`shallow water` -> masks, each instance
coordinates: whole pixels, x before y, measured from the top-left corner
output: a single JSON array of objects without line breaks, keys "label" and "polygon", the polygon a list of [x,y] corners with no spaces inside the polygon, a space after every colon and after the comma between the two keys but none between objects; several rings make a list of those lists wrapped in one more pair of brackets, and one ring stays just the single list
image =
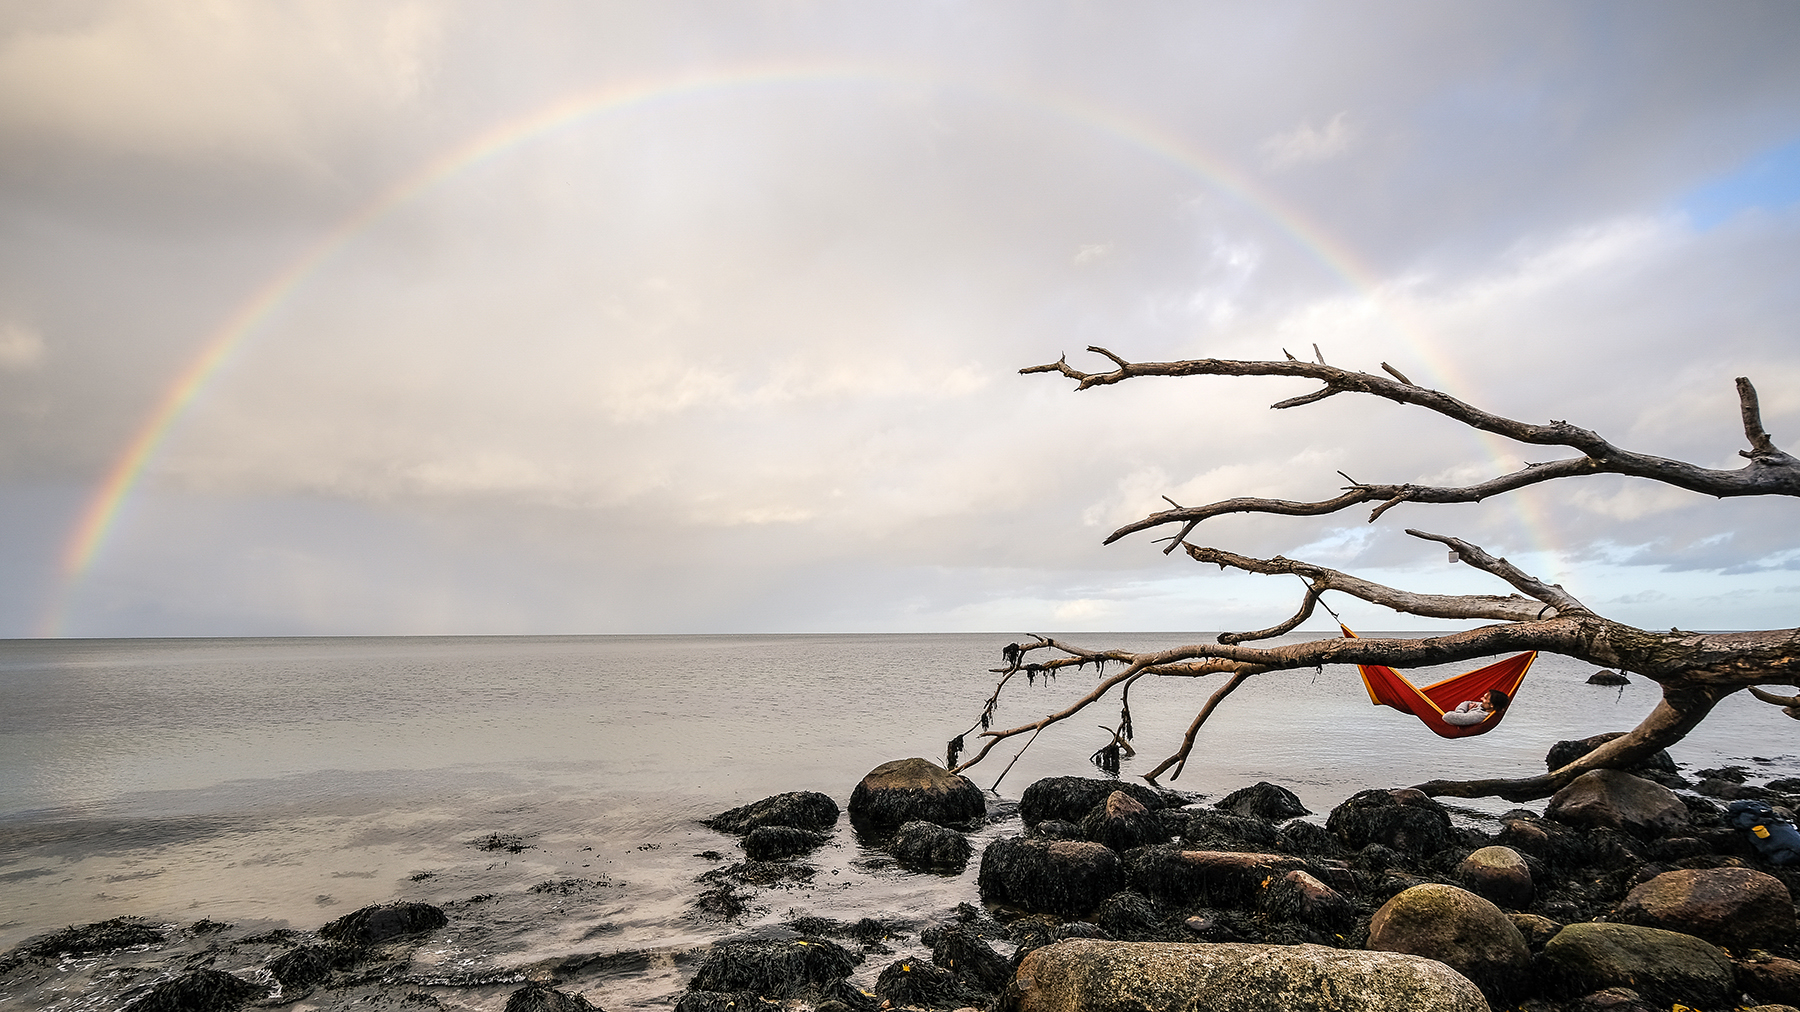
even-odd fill
[{"label": "shallow water", "polygon": [[[695,876],[741,855],[734,839],[709,832],[697,820],[783,790],[819,790],[845,804],[856,781],[875,764],[916,754],[941,761],[945,742],[974,722],[1007,636],[986,635],[275,639],[0,642],[0,950],[59,926],[130,914],[182,925],[201,919],[310,929],[368,903],[404,898],[452,906],[453,922],[421,951],[417,965],[485,1008],[507,990],[471,982],[519,978],[520,968],[563,956],[629,954],[587,973],[588,998],[608,1008],[664,1005],[682,986],[685,953],[736,929],[804,914],[851,919],[868,915],[924,926],[975,895],[974,866],[957,878],[902,873],[858,842],[845,822],[816,858],[812,882],[757,891],[757,908],[735,926],[694,916]],[[1586,686],[1591,665],[1542,657],[1501,729],[1477,738],[1445,742],[1405,715],[1371,707],[1353,669],[1289,672],[1255,678],[1219,709],[1175,788],[1215,796],[1264,779],[1286,785],[1320,816],[1356,790],[1447,777],[1533,774],[1554,741],[1630,727],[1652,707],[1658,690],[1640,679],[1622,689]],[[1798,772],[1790,722],[1773,708],[1736,696],[1674,753],[1690,769],[1737,762],[1772,777]],[[1043,775],[1101,775],[1086,761],[1119,711],[1112,702],[1042,736],[998,785],[999,807]],[[1140,753],[1122,775],[1148,770],[1173,748],[1218,678],[1141,684],[1132,701]],[[1093,685],[1092,671],[1010,688],[997,717],[1006,727],[1062,707]],[[1193,634],[1078,635],[1085,645],[1159,647],[1211,638]],[[970,772],[980,786],[994,784],[1018,748],[1009,742]],[[518,835],[525,850],[483,851],[474,845],[496,833]],[[1464,818],[1514,806],[1474,801]],[[1003,822],[981,830],[976,842],[1018,829]],[[578,885],[533,894],[533,885],[574,880]]]}]

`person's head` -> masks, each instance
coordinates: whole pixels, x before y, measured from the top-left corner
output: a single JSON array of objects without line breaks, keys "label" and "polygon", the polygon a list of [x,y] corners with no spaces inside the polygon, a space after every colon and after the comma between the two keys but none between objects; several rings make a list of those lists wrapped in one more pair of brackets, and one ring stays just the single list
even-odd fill
[{"label": "person's head", "polygon": [[1487,692],[1484,698],[1485,708],[1492,712],[1498,712],[1505,709],[1510,703],[1510,697],[1504,690],[1492,689]]}]

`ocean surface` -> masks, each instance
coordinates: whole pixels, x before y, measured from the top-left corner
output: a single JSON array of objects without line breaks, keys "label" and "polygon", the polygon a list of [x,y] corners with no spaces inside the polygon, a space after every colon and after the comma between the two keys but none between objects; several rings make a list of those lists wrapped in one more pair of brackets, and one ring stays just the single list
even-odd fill
[{"label": "ocean surface", "polygon": [[[698,820],[784,790],[821,790],[843,805],[864,773],[887,760],[920,755],[942,763],[946,740],[971,728],[992,685],[1008,635],[850,635],[363,638],[0,641],[0,952],[45,931],[127,914],[169,924],[214,921],[311,929],[365,904],[402,899],[458,905],[455,920],[422,951],[418,962],[450,985],[500,978],[547,958],[633,954],[583,983],[588,999],[609,1009],[668,1007],[692,971],[678,956],[738,930],[803,914],[846,919],[873,916],[923,927],[976,897],[974,862],[962,876],[915,875],[892,866],[841,822],[811,881],[761,889],[746,917],[728,924],[696,914],[697,876],[742,857],[736,839],[708,831]],[[1185,774],[1162,785],[1214,797],[1265,779],[1293,789],[1319,819],[1355,791],[1438,778],[1536,774],[1553,742],[1632,727],[1655,705],[1658,687],[1638,677],[1622,689],[1586,685],[1592,665],[1542,656],[1502,727],[1482,737],[1442,741],[1408,716],[1370,705],[1353,667],[1260,675],[1224,703],[1201,734]],[[1791,720],[1740,693],[1672,752],[1686,771],[1733,763],[1770,777],[1800,775]],[[1004,744],[968,773],[1002,812],[1038,777],[1102,774],[1088,760],[1119,713],[1113,700],[1044,733],[1000,780],[1023,738]],[[1130,779],[1168,755],[1220,677],[1142,682],[1132,696],[1138,755],[1120,773]],[[1008,686],[995,726],[1011,726],[1063,707],[1093,686],[1092,670]],[[1084,646],[1152,648],[1212,640],[1209,633],[1070,634]],[[1479,820],[1513,804],[1459,801],[1458,817]],[[975,843],[1020,831],[1016,818],[977,831]],[[496,836],[517,838],[522,850],[480,848]],[[578,888],[530,892],[544,882],[579,882]]]}]

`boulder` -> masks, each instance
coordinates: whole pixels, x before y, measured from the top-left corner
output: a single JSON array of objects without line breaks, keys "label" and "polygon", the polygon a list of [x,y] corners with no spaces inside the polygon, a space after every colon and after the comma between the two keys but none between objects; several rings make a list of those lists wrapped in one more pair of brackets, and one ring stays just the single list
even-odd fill
[{"label": "boulder", "polygon": [[[1607,742],[1622,736],[1625,732],[1611,732],[1592,736],[1584,739],[1558,741],[1548,751],[1546,757],[1547,768],[1553,771],[1581,758]],[[1639,763],[1636,768],[1671,774],[1679,772],[1675,762],[1666,750],[1661,750]]]},{"label": "boulder", "polygon": [[1087,915],[1126,883],[1119,856],[1104,845],[1087,841],[1049,840],[1034,838],[995,839],[983,852],[978,877],[978,886],[983,902],[1005,904],[1029,911],[1073,918]]},{"label": "boulder", "polygon": [[1545,809],[1546,817],[1574,827],[1621,830],[1645,838],[1663,836],[1688,824],[1688,808],[1673,791],[1659,784],[1615,770],[1603,769],[1585,773],[1554,794]]},{"label": "boulder", "polygon": [[1130,887],[1147,897],[1181,906],[1195,903],[1246,908],[1255,907],[1266,882],[1293,870],[1308,870],[1311,866],[1303,860],[1283,855],[1235,852],[1186,850],[1165,845],[1137,848],[1124,855],[1125,878]]},{"label": "boulder", "polygon": [[997,994],[1004,989],[1013,974],[1009,962],[977,935],[957,925],[950,925],[939,930],[932,944],[932,963],[951,973],[965,986],[987,994]]},{"label": "boulder", "polygon": [[164,933],[131,917],[122,917],[83,925],[66,927],[55,932],[33,938],[0,956],[0,975],[23,962],[51,959],[63,953],[82,954],[110,951],[133,946],[158,944],[166,940]]},{"label": "boulder", "polygon": [[1621,686],[1630,684],[1630,680],[1624,673],[1607,670],[1600,670],[1589,676],[1587,684],[1606,686]]},{"label": "boulder", "polygon": [[1371,920],[1367,945],[1371,950],[1409,953],[1442,961],[1491,994],[1510,994],[1517,991],[1532,962],[1530,950],[1514,922],[1493,903],[1469,891],[1450,885],[1426,884],[1404,890],[1379,908]]},{"label": "boulder", "polygon": [[1473,851],[1458,865],[1457,876],[1469,890],[1502,907],[1521,910],[1530,906],[1534,898],[1535,888],[1530,868],[1518,852],[1507,846],[1487,846]]},{"label": "boulder", "polygon": [[964,826],[979,822],[985,815],[986,807],[982,791],[966,778],[952,773],[926,759],[912,758],[884,763],[867,774],[853,791],[849,803],[850,818],[858,827],[879,832],[889,832],[908,822],[918,820],[949,826]]},{"label": "boulder", "polygon": [[266,996],[270,990],[269,986],[248,981],[225,972],[213,969],[197,969],[153,985],[142,997],[128,1005],[133,1012],[225,1012],[243,1007],[251,1001]]},{"label": "boulder", "polygon": [[916,820],[901,825],[889,842],[888,849],[902,867],[914,871],[959,874],[964,870],[972,854],[972,846],[961,833],[932,822]]},{"label": "boulder", "polygon": [[753,939],[722,942],[715,944],[690,981],[691,991],[724,992],[751,992],[763,998],[780,999],[799,996],[833,981],[847,977],[863,958],[834,942],[819,937],[803,937],[788,939]]},{"label": "boulder", "polygon": [[1564,996],[1574,997],[1613,987],[1633,987],[1654,1005],[1665,1008],[1677,1003],[1705,1008],[1729,1006],[1735,993],[1733,966],[1718,948],[1692,935],[1634,925],[1600,922],[1581,922],[1568,925],[1546,944],[1542,956],[1545,981]]},{"label": "boulder", "polygon": [[1213,806],[1217,809],[1241,816],[1256,818],[1272,822],[1280,822],[1288,819],[1311,814],[1290,790],[1265,781],[1230,793]]},{"label": "boulder", "polygon": [[1747,868],[1724,867],[1709,869],[1687,869],[1665,872],[1631,889],[1611,919],[1619,922],[1685,932],[1726,948],[1761,946],[1791,939],[1796,930],[1794,906],[1787,886],[1774,876]]},{"label": "boulder", "polygon": [[1800,1004],[1800,961],[1760,954],[1754,957],[1735,961],[1739,987],[1759,1001],[1793,1005]]},{"label": "boulder", "polygon": [[1417,856],[1435,853],[1450,845],[1453,839],[1452,825],[1448,814],[1442,806],[1421,791],[1406,788],[1395,790],[1367,790],[1360,792],[1335,808],[1327,818],[1327,828],[1348,848],[1359,849],[1371,843],[1379,843],[1401,853]]},{"label": "boulder", "polygon": [[1295,869],[1268,881],[1259,899],[1259,907],[1266,916],[1276,920],[1294,920],[1330,931],[1339,932],[1346,930],[1356,918],[1356,909],[1346,897],[1305,871]]},{"label": "boulder", "polygon": [[745,836],[743,844],[746,856],[753,861],[768,861],[786,858],[809,852],[824,843],[828,837],[824,834],[784,825],[762,825],[753,829]]},{"label": "boulder", "polygon": [[588,1012],[597,1008],[582,996],[557,990],[547,984],[533,981],[527,983],[510,994],[504,1008],[504,1012]]},{"label": "boulder", "polygon": [[1081,829],[1085,838],[1121,852],[1142,845],[1165,842],[1167,838],[1161,819],[1153,812],[1126,792],[1116,790],[1082,820]]},{"label": "boulder", "polygon": [[702,823],[717,831],[743,835],[763,826],[784,826],[816,832],[829,830],[835,826],[840,814],[837,803],[830,796],[817,792],[790,792],[766,798],[751,804],[732,809]]},{"label": "boulder", "polygon": [[1080,826],[1075,823],[1060,819],[1049,819],[1037,823],[1028,827],[1027,835],[1049,839],[1071,839],[1076,840],[1085,839]]},{"label": "boulder", "polygon": [[1051,818],[1079,823],[1098,805],[1102,803],[1114,792],[1123,791],[1150,811],[1180,806],[1183,800],[1165,794],[1147,785],[1113,780],[1100,780],[1076,777],[1053,777],[1039,780],[1028,786],[1021,796],[1019,808],[1020,817],[1028,828]]},{"label": "boulder", "polygon": [[448,924],[448,918],[440,908],[423,903],[399,902],[365,907],[337,919],[321,927],[318,932],[321,937],[348,945],[370,946],[408,935],[434,930]]},{"label": "boulder", "polygon": [[1410,1012],[1487,1012],[1489,1005],[1473,984],[1440,962],[1403,954],[1337,949],[1313,945],[1285,946],[1241,943],[1139,943],[1069,940],[1033,950],[1025,957],[1001,1004],[1005,1012],[1178,1012],[1203,1008],[1208,1012],[1363,1012],[1370,1009],[1406,1009]]}]

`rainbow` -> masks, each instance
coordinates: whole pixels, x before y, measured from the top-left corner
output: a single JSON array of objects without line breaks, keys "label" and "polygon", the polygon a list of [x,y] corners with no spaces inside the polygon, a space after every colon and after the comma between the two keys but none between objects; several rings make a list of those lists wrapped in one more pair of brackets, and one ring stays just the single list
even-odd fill
[{"label": "rainbow", "polygon": [[[58,584],[40,626],[39,636],[60,636],[67,604],[105,546],[128,500],[181,417],[252,335],[337,252],[391,212],[449,178],[529,142],[595,117],[653,103],[761,87],[803,84],[930,87],[962,90],[1033,109],[1119,141],[1203,179],[1271,220],[1327,268],[1361,292],[1380,301],[1381,279],[1351,250],[1298,210],[1228,163],[1157,126],[1082,99],[950,79],[905,68],[873,67],[865,63],[759,66],[608,86],[581,92],[484,131],[429,160],[361,205],[261,284],[206,337],[200,350],[159,398],[88,499],[61,552]],[[1424,329],[1405,317],[1403,308],[1384,301],[1382,308],[1431,375],[1456,383],[1452,365],[1438,356]]]}]

